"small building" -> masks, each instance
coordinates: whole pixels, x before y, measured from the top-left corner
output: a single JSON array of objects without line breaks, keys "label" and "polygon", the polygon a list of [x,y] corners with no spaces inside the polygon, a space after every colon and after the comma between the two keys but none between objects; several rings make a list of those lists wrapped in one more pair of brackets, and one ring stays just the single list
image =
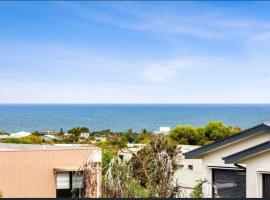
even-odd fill
[{"label": "small building", "polygon": [[93,176],[93,180],[96,184],[93,189],[92,197],[101,197],[101,184],[102,180],[101,167],[101,148],[73,145],[46,145],[24,144],[8,144],[0,143],[0,158],[1,162],[0,167],[0,190],[5,198],[41,198],[48,197],[52,198],[59,197],[80,197],[83,185],[82,180],[83,176],[80,172],[84,163],[89,159],[94,163],[95,163],[98,169]]},{"label": "small building", "polygon": [[48,141],[59,140],[59,138],[57,136],[53,135],[43,135],[42,138],[43,140]]},{"label": "small building", "polygon": [[184,153],[185,159],[202,159],[202,167],[203,193],[204,197],[210,198],[214,197],[229,198],[270,198],[270,127],[268,124],[262,123],[231,136],[202,147]]},{"label": "small building", "polygon": [[177,197],[186,198],[191,197],[191,193],[192,193],[194,187],[198,184],[201,179],[202,173],[202,160],[200,159],[186,159],[183,155],[184,153],[195,149],[200,148],[200,146],[194,145],[178,145],[181,149],[181,153],[179,157],[179,163],[180,167],[179,169],[175,171],[173,179],[174,184],[182,187],[180,195]]},{"label": "small building", "polygon": [[29,132],[22,131],[18,132],[10,134],[10,137],[8,138],[18,138],[25,137],[31,135],[31,133]]},{"label": "small building", "polygon": [[80,137],[84,139],[88,139],[90,135],[90,133],[86,132],[85,133],[81,133]]},{"label": "small building", "polygon": [[128,147],[124,149],[122,149],[119,151],[118,152],[118,157],[122,160],[128,161],[132,158],[133,154],[135,154],[145,146],[147,145],[144,144],[129,144],[127,145]]},{"label": "small building", "polygon": [[172,130],[171,129],[170,127],[160,127],[159,130],[155,131],[153,131],[153,134],[166,134],[164,135],[170,134],[168,133]]}]

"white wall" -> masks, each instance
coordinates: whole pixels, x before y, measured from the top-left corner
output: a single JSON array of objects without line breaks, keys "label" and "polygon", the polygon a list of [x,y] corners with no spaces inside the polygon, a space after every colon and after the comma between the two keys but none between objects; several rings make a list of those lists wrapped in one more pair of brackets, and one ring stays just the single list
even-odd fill
[{"label": "white wall", "polygon": [[263,153],[259,154],[258,154],[240,162],[238,163],[244,163],[247,165],[246,168],[246,183],[247,181],[246,190],[246,194],[248,198],[258,198],[262,197],[262,173],[266,173],[269,174],[270,172],[270,152],[269,150]]},{"label": "white wall", "polygon": [[230,144],[219,149],[208,153],[202,156],[202,180],[206,180],[208,183],[203,184],[203,189],[204,197],[212,197],[212,173],[211,166],[228,167],[233,167],[233,165],[229,164],[224,164],[224,160],[221,159],[224,157],[233,154],[240,151],[256,145],[270,140],[270,134],[268,133],[261,133],[252,136]]}]

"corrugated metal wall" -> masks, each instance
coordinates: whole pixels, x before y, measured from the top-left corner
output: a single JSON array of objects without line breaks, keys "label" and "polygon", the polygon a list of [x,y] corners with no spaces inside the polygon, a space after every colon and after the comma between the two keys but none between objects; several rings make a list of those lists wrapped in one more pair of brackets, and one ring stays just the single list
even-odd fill
[{"label": "corrugated metal wall", "polygon": [[[96,153],[101,150],[95,149],[67,149],[63,150],[31,150],[9,151],[0,151],[0,190],[5,197],[56,197],[56,188],[55,183],[54,168],[75,168],[80,167],[87,158],[92,155]],[[101,179],[101,174],[98,174],[98,179],[102,180]]]}]

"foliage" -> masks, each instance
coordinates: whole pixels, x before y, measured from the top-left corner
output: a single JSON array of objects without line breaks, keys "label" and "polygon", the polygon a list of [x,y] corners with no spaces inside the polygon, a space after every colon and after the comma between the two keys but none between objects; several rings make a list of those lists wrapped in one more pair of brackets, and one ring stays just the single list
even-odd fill
[{"label": "foliage", "polygon": [[126,138],[127,142],[130,143],[135,143],[136,139],[137,141],[138,135],[137,133],[133,133],[128,131],[129,132],[122,133],[121,135]]},{"label": "foliage", "polygon": [[194,188],[191,194],[191,197],[194,198],[203,198],[202,185],[202,181],[201,180],[199,181],[198,182]]},{"label": "foliage", "polygon": [[105,147],[102,151],[102,158],[103,172],[103,176],[108,169],[110,163],[113,158],[117,156],[117,152],[113,152],[111,149],[107,149]]},{"label": "foliage", "polygon": [[112,159],[106,172],[104,178],[103,197],[110,198],[128,198],[149,197],[149,191],[145,188],[141,186],[139,181],[134,179],[129,175],[130,173],[130,163],[121,160],[116,158]]},{"label": "foliage", "polygon": [[68,131],[68,135],[66,136],[64,136],[64,141],[67,143],[79,143],[79,140],[82,133],[90,132],[88,131],[90,130],[86,127],[75,127],[69,130]]},{"label": "foliage", "polygon": [[190,126],[178,126],[176,127],[170,132],[169,137],[175,141],[180,144],[199,145],[204,145],[209,143],[229,136],[235,134],[242,130],[238,127],[232,127],[223,125],[221,122],[214,121],[210,121],[205,127],[194,128]]},{"label": "foliage", "polygon": [[41,144],[42,142],[42,138],[39,136],[33,135],[29,135],[29,136],[18,138],[8,138],[1,140],[1,142],[6,143],[16,143],[20,144],[18,143],[23,144]]},{"label": "foliage", "polygon": [[0,135],[10,135],[10,134],[4,131],[0,131]]},{"label": "foliage", "polygon": [[170,137],[174,140],[179,142],[181,144],[188,144],[193,145],[198,144],[201,138],[200,138],[198,133],[196,129],[190,126],[177,126],[177,127],[173,129],[170,133]]},{"label": "foliage", "polygon": [[100,142],[99,141],[98,146],[108,147],[121,148],[127,147],[128,139],[124,136],[122,134],[116,133],[111,133],[113,134],[108,134],[106,138],[106,141]]},{"label": "foliage", "polygon": [[152,137],[150,144],[145,147],[139,151],[134,155],[130,161],[132,165],[132,171],[131,176],[135,179],[141,182],[142,186],[148,189],[151,197],[171,197],[175,191],[175,188],[172,183],[172,179],[174,171],[178,168],[177,161],[180,151],[176,144],[172,143],[167,137],[160,135],[156,135]]},{"label": "foliage", "polygon": [[61,128],[59,132],[59,136],[60,134],[61,136],[65,134],[63,130],[63,128]]},{"label": "foliage", "polygon": [[213,121],[207,124],[205,128],[205,135],[209,140],[213,141],[221,139],[227,137],[231,135],[231,131],[229,127],[228,126],[224,126],[221,122]]},{"label": "foliage", "polygon": [[46,141],[43,143],[51,145],[55,144],[55,142],[51,140],[47,140],[49,141]]},{"label": "foliage", "polygon": [[152,141],[151,140],[153,134],[146,132],[143,131],[143,132],[139,134],[137,138],[136,143],[147,144],[148,144]]}]

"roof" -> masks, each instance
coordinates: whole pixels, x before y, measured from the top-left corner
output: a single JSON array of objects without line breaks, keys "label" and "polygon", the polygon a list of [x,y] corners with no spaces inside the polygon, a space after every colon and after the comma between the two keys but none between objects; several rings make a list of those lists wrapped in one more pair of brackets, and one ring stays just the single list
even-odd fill
[{"label": "roof", "polygon": [[255,126],[248,129],[242,131],[234,135],[217,141],[199,148],[184,153],[185,158],[187,159],[196,158],[203,154],[229,144],[233,142],[235,142],[244,138],[252,136],[262,132],[269,132],[270,134],[270,126],[264,123],[262,123],[260,124]]},{"label": "roof", "polygon": [[22,131],[18,132],[10,134],[11,139],[12,138],[16,138],[25,137],[31,135],[31,133],[29,132]]},{"label": "roof", "polygon": [[52,145],[42,144],[24,144],[6,143],[0,143],[0,151],[13,151],[32,150],[74,150],[93,149],[100,149],[100,148],[88,145],[72,144],[56,144]]},{"label": "roof", "polygon": [[225,164],[231,164],[235,162],[243,159],[254,155],[260,153],[261,153],[267,150],[270,150],[270,141],[266,141],[268,142],[265,142],[255,146],[249,148],[233,154],[222,158],[225,162]]}]

